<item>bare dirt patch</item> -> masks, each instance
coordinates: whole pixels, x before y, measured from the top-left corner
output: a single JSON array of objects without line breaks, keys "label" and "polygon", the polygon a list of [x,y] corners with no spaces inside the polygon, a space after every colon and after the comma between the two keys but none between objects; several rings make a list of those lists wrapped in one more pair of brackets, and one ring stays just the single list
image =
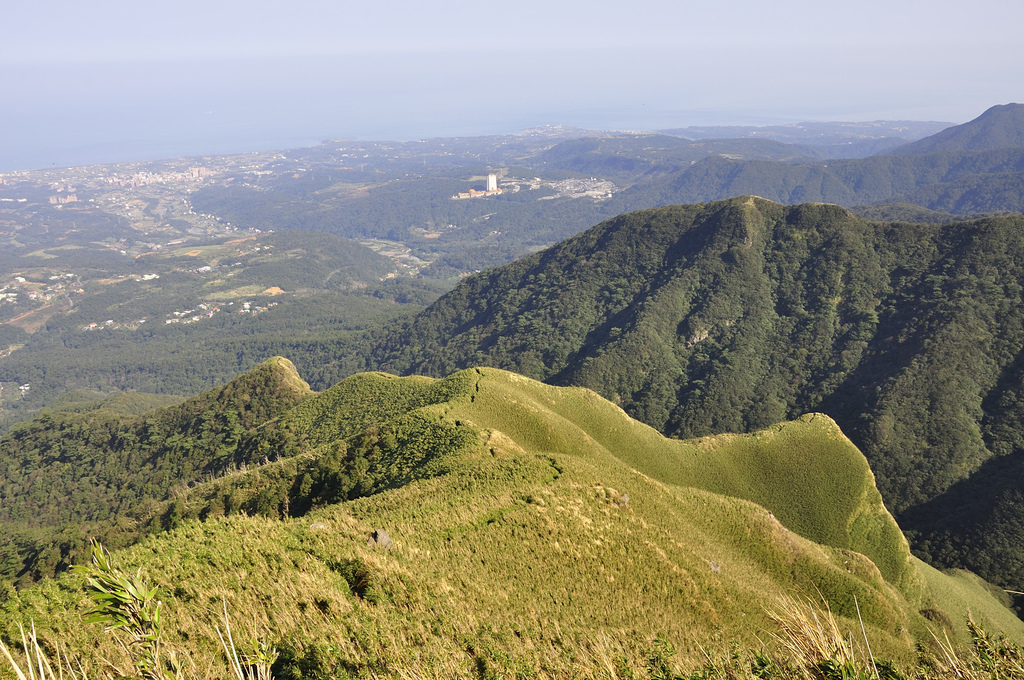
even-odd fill
[{"label": "bare dirt patch", "polygon": [[28,312],[8,321],[8,324],[22,328],[27,334],[33,334],[45,325],[48,320],[58,313],[69,311],[71,307],[70,301],[66,299],[62,299],[35,310]]}]

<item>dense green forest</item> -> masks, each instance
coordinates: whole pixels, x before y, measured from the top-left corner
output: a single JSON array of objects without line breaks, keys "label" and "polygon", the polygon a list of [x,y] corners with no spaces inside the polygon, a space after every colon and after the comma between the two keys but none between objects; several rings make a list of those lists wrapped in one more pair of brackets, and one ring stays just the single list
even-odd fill
[{"label": "dense green forest", "polygon": [[1000,149],[1015,147],[1024,147],[1024,105],[1012,103],[993,106],[974,119],[964,124],[950,127],[894,150],[896,154],[917,154],[941,151],[968,151]]},{"label": "dense green forest", "polygon": [[907,222],[923,224],[944,224],[964,219],[950,213],[930,210],[913,204],[896,202],[882,204],[856,207],[850,210],[856,215],[869,220],[885,222]]},{"label": "dense green forest", "polygon": [[752,194],[782,203],[793,204],[812,201],[834,203],[848,207],[887,202],[910,202],[929,209],[967,214],[978,212],[1009,211],[1020,212],[1024,207],[1024,199],[1011,179],[1024,170],[1024,150],[1014,148],[982,151],[953,151],[901,156],[889,155],[850,160],[808,163],[790,163],[710,157],[686,169],[660,176],[634,185],[620,195],[618,207],[624,211],[654,206],[722,199],[743,194]]},{"label": "dense green forest", "polygon": [[148,531],[146,522],[153,519],[150,504],[167,498],[171,489],[185,486],[273,457],[295,454],[285,437],[273,452],[247,442],[256,436],[257,427],[282,414],[312,393],[288,361],[273,359],[224,386],[176,405],[131,418],[102,408],[81,413],[51,413],[12,429],[0,442],[0,524],[5,528],[0,543],[0,578],[24,584],[64,569],[86,548],[86,536],[100,537],[113,546],[129,544]]},{"label": "dense green forest", "polygon": [[[377,342],[374,363],[395,372],[443,375],[462,367],[492,364],[556,384],[588,386],[622,406],[629,413],[668,434],[685,437],[756,429],[812,410],[833,416],[869,458],[888,506],[912,532],[920,528],[915,510],[950,493],[958,502],[946,502],[944,526],[954,527],[969,505],[987,496],[983,485],[970,486],[968,479],[996,461],[1015,461],[1022,455],[1018,398],[1024,335],[1022,217],[1006,217],[939,225],[868,222],[836,206],[813,204],[785,207],[759,199],[741,198],[716,203],[673,207],[623,215],[545,251],[469,278],[417,317],[409,327]],[[975,558],[965,553],[945,564],[967,566],[1008,587],[1024,578],[1005,558]],[[961,536],[932,534],[921,553],[940,559]],[[1016,518],[1016,496],[1007,492],[996,505]],[[1020,543],[1003,542],[997,549],[1018,556]]]},{"label": "dense green forest", "polygon": [[428,463],[441,451],[457,451],[477,441],[461,429],[438,425],[433,419],[407,413],[451,397],[454,390],[465,389],[466,378],[441,382],[408,382],[403,390],[392,390],[377,377],[355,377],[305,403],[314,395],[291,362],[275,356],[223,386],[171,406],[133,416],[114,412],[106,402],[75,412],[54,411],[16,427],[0,440],[0,579],[22,586],[59,574],[85,554],[90,536],[112,547],[131,545],[145,536],[174,528],[191,519],[206,519],[240,513],[278,517],[300,517],[315,508],[399,486],[439,472]]}]

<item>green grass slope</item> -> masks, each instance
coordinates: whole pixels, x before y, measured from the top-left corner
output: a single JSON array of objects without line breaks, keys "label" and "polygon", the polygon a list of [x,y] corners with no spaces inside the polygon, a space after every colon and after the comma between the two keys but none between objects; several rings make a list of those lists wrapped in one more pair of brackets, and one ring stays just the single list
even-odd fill
[{"label": "green grass slope", "polygon": [[468,405],[464,403],[450,410],[450,415],[508,435],[513,441],[532,450],[614,458],[658,481],[677,486],[693,487],[758,503],[773,513],[788,528],[815,542],[865,553],[881,568],[887,580],[900,584],[907,576],[909,549],[893,518],[885,510],[866,461],[828,416],[809,415],[796,422],[785,423],[750,435],[726,435],[686,441],[666,439],[659,432],[628,417],[622,410],[585,388],[557,388],[496,369],[475,369],[476,383]]},{"label": "green grass slope", "polygon": [[[378,339],[374,358],[385,370],[441,376],[469,366],[491,365],[555,384],[586,386],[619,405],[632,416],[669,435],[686,438],[726,432],[753,432],[809,412],[827,412],[867,456],[886,503],[907,530],[924,529],[912,511],[952,491],[945,524],[956,524],[958,511],[984,501],[986,486],[959,484],[999,458],[1018,459],[1022,456],[1020,367],[1024,364],[1024,258],[1022,217],[1001,217],[939,225],[866,221],[832,204],[782,206],[753,196],[724,201],[641,211],[619,216],[542,252],[466,279],[403,328]],[[999,563],[985,575],[1011,589],[1020,590],[1022,542],[1018,529],[1015,539],[992,547],[1006,554],[977,559],[963,552],[944,565],[976,569]],[[950,534],[941,549],[929,548],[929,556],[954,555],[949,547],[965,540],[965,534]]]},{"label": "green grass slope", "polygon": [[[1024,641],[1024,626],[976,580],[941,574],[912,559],[897,527],[883,507],[864,459],[826,416],[812,416],[755,434],[670,441],[587,389],[554,387],[496,369],[473,369],[439,380],[363,373],[308,399],[274,423],[309,445],[297,459],[277,461],[192,489],[179,503],[198,505],[256,477],[299,476],[319,457],[362,458],[375,481],[365,495],[286,519],[235,515],[188,522],[118,554],[118,560],[161,586],[173,645],[185,650],[206,676],[222,664],[213,628],[224,600],[244,633],[256,624],[282,652],[277,677],[341,677],[373,674],[406,677],[578,676],[602,668],[642,674],[661,637],[680,649],[680,667],[702,664],[704,650],[724,651],[731,640],[759,648],[769,624],[764,611],[779,596],[797,594],[826,601],[853,633],[859,606],[875,655],[908,663],[917,641],[927,644],[944,623],[958,628],[968,607],[989,627]],[[81,576],[67,575],[10,597],[0,616],[4,631],[32,617],[43,636],[89,652],[86,664],[122,657],[98,629],[80,625]],[[374,529],[385,529],[396,543],[388,551],[369,546],[366,539]]]}]

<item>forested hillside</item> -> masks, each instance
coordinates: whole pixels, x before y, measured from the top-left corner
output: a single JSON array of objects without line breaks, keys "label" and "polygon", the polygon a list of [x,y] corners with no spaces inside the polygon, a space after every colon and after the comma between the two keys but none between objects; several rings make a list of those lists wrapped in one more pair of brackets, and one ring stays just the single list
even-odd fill
[{"label": "forested hillside", "polygon": [[[1004,585],[1021,582],[1019,529],[1009,529],[1024,510],[1016,495],[969,482],[992,465],[1012,465],[1024,455],[1019,402],[1024,361],[1024,217],[1005,217],[933,226],[862,221],[838,206],[815,204],[786,207],[760,199],[742,198],[708,204],[678,206],[623,215],[545,251],[469,278],[417,317],[409,327],[379,341],[374,361],[390,371],[443,375],[462,367],[484,364],[506,368],[556,384],[588,386],[621,405],[629,413],[671,435],[685,437],[731,431],[749,431],[810,411],[821,410],[834,417],[869,458],[888,507],[913,531],[932,531],[914,544],[923,555],[972,568]],[[958,549],[962,537],[979,529],[979,522],[996,522],[1017,539],[991,539],[983,555]],[[926,523],[916,511],[926,506],[936,508]],[[978,503],[998,506],[989,514],[974,509]]]},{"label": "forested hillside", "polygon": [[824,158],[857,158],[880,154],[941,131],[954,125],[946,121],[896,121],[846,122],[819,122],[815,121],[778,125],[756,126],[699,126],[662,130],[661,133],[697,140],[714,140],[744,138],[751,139],[771,140],[805,147]]},{"label": "forested hillside", "polygon": [[84,550],[86,537],[101,537],[113,546],[133,541],[146,532],[139,521],[153,518],[149,505],[167,499],[171,491],[273,457],[287,455],[290,447],[282,439],[273,450],[253,443],[259,427],[289,410],[312,393],[290,362],[274,358],[224,386],[172,406],[132,418],[101,409],[82,413],[53,413],[18,426],[0,441],[0,578],[24,584],[66,568]]},{"label": "forested hillside", "polygon": [[743,194],[753,194],[778,202],[792,204],[811,201],[853,206],[891,202],[910,202],[925,208],[964,215],[982,212],[1024,210],[1024,191],[1019,180],[1024,168],[1024,148],[984,151],[943,151],[925,154],[876,156],[860,159],[807,163],[784,163],[754,160],[740,160],[715,156],[699,161],[691,167],[638,183],[620,195],[620,208],[632,210],[660,205],[716,200]]},{"label": "forested hillside", "polygon": [[990,108],[977,118],[964,124],[950,127],[935,134],[897,148],[892,153],[903,155],[927,153],[942,151],[987,150],[1015,147],[1024,147],[1024,104],[1010,103],[1003,105],[997,105]]}]

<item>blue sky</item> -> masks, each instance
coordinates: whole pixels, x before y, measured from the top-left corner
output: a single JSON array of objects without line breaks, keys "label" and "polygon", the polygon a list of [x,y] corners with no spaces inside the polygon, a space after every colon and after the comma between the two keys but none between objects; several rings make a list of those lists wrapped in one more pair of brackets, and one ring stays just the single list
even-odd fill
[{"label": "blue sky", "polygon": [[205,152],[213,153],[313,143],[328,136],[395,139],[508,132],[538,124],[565,124],[596,128],[652,129],[700,124],[763,124],[818,120],[914,119],[965,122],[993,104],[1024,100],[1023,3],[1005,0],[845,3],[731,0],[716,2],[572,2],[521,0],[512,3],[263,1],[65,2],[43,0],[6,6],[0,53],[0,170]]}]

